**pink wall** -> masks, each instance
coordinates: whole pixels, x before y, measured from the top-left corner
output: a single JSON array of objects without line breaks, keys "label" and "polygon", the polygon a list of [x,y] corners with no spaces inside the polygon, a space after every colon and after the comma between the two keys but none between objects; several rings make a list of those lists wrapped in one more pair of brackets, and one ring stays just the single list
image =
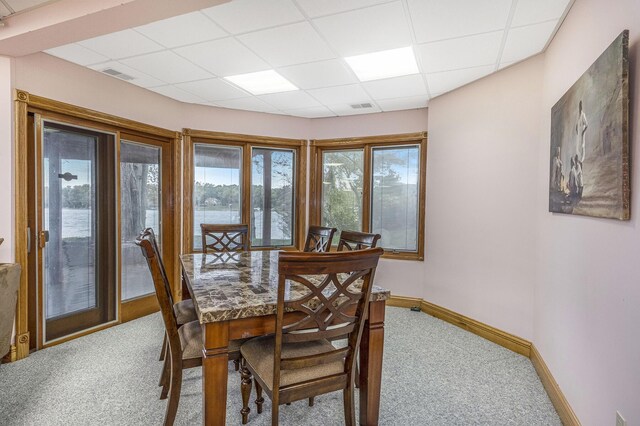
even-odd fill
[{"label": "pink wall", "polygon": [[533,337],[533,291],[536,274],[535,222],[537,205],[535,197],[542,63],[540,56],[431,100],[429,111],[429,156],[427,174],[427,240],[424,299],[528,339]]},{"label": "pink wall", "polygon": [[[615,413],[618,409],[631,425],[640,425],[640,315],[640,191],[640,155],[638,131],[640,96],[640,86],[637,82],[640,53],[640,3],[636,0],[579,0],[575,4],[545,55],[540,135],[537,148],[538,170],[535,190],[537,194],[538,274],[534,306],[534,341],[578,416],[585,425],[611,425],[615,423]],[[624,29],[630,29],[630,58],[632,189],[631,221],[626,222],[547,213],[550,125],[550,110],[554,104]]]},{"label": "pink wall", "polygon": [[13,165],[12,152],[13,148],[12,137],[13,122],[12,117],[12,82],[13,74],[12,59],[0,56],[0,237],[5,239],[4,243],[0,246],[0,264],[14,261],[13,244]]},{"label": "pink wall", "polygon": [[43,53],[15,58],[16,70],[15,87],[37,95],[108,113],[173,130],[180,130],[185,127],[199,129],[293,138],[306,139],[310,119],[286,116],[234,110],[182,103],[155,93]]},{"label": "pink wall", "polygon": [[[615,424],[615,411],[620,411],[630,425],[640,425],[640,341],[637,334],[640,321],[640,228],[638,220],[640,196],[632,196],[632,220],[626,222],[548,213],[550,109],[623,29],[630,29],[632,165],[640,163],[636,125],[639,121],[640,85],[636,81],[640,51],[640,1],[620,0],[614,3],[604,0],[577,0],[546,53],[431,101],[429,111],[429,154],[427,200],[427,257],[424,298],[533,341],[584,426]],[[640,188],[640,173],[633,169],[631,188]]]},{"label": "pink wall", "polygon": [[427,130],[428,114],[427,108],[416,109],[383,113],[358,115],[343,117],[331,117],[311,120],[310,126],[309,139],[327,139],[366,136],[372,136],[390,134],[420,132]]}]

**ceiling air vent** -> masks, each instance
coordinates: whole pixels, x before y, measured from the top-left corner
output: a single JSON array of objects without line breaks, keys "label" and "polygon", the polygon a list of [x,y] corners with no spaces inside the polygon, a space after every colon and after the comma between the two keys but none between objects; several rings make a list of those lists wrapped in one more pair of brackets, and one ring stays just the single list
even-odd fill
[{"label": "ceiling air vent", "polygon": [[100,71],[111,76],[127,81],[133,80],[135,78],[131,76],[123,73],[112,68],[107,68]]},{"label": "ceiling air vent", "polygon": [[370,103],[363,103],[359,104],[350,104],[351,108],[356,109],[361,109],[372,108],[372,104]]}]

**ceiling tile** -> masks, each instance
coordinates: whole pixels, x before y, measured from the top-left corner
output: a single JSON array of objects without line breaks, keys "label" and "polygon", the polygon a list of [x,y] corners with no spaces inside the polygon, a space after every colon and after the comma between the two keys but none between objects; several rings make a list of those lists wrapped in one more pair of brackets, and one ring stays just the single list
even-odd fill
[{"label": "ceiling tile", "polygon": [[292,66],[278,69],[278,72],[298,87],[302,89],[308,89],[341,85],[353,83],[357,83],[359,81],[346,65],[339,59],[330,60]]},{"label": "ceiling tile", "polygon": [[290,0],[273,0],[269,1],[261,0],[236,0],[231,2],[206,9],[202,11],[204,13],[232,34],[238,34],[256,30],[278,26],[304,20],[304,16],[300,12]]},{"label": "ceiling tile", "polygon": [[349,104],[354,103],[362,103],[372,101],[368,95],[359,84],[353,84],[351,85],[346,85],[342,86],[330,87],[308,90],[308,93],[325,105]]},{"label": "ceiling tile", "polygon": [[46,3],[51,3],[51,0],[8,0],[6,1],[9,5],[15,12],[19,12],[28,9],[33,8],[36,6],[43,5]]},{"label": "ceiling tile", "polygon": [[309,118],[315,118],[332,117],[337,115],[327,108],[323,106],[319,106],[317,107],[303,108],[287,110],[283,110],[284,113],[295,116]]},{"label": "ceiling tile", "polygon": [[3,3],[0,3],[0,17],[5,17],[11,14],[11,12],[6,7]]},{"label": "ceiling tile", "polygon": [[505,29],[513,0],[408,0],[409,8],[417,43],[423,43]]},{"label": "ceiling tile", "polygon": [[422,74],[413,75],[361,83],[364,88],[375,100],[382,99],[395,98],[419,95],[427,95],[428,93],[423,78]]},{"label": "ceiling tile", "polygon": [[212,75],[206,71],[187,61],[185,59],[170,51],[163,51],[127,59],[121,61],[122,63],[147,74],[171,84],[210,78]]},{"label": "ceiling tile", "polygon": [[[117,61],[112,61],[95,65],[93,65],[88,67],[100,72],[106,69],[112,69],[128,75],[135,78],[132,80],[122,80],[127,82],[144,88],[165,85],[166,83],[127,66]],[[117,79],[119,79],[118,77],[110,76]]]},{"label": "ceiling tile", "polygon": [[232,37],[226,38],[174,49],[174,52],[218,76],[224,77],[239,74],[248,73],[265,70],[271,68],[268,64]]},{"label": "ceiling tile", "polygon": [[491,65],[443,72],[427,74],[427,82],[429,86],[429,89],[432,94],[436,93],[441,94],[462,86],[468,83],[483,77],[493,72],[495,68],[495,65]]},{"label": "ceiling tile", "polygon": [[365,114],[372,113],[381,112],[381,109],[377,105],[373,104],[371,108],[363,108],[353,109],[350,105],[346,104],[340,104],[336,105],[330,105],[329,109],[339,116],[344,116]]},{"label": "ceiling tile", "polygon": [[131,29],[126,30],[117,32],[86,40],[79,42],[80,45],[93,50],[111,59],[117,59],[139,55],[161,50],[164,47]]},{"label": "ceiling tile", "polygon": [[511,23],[512,27],[522,26],[560,18],[571,1],[569,0],[518,0],[518,1],[515,13]]},{"label": "ceiling tile", "polygon": [[238,39],[273,66],[278,67],[322,60],[331,59],[334,55],[327,45],[308,22],[303,22],[285,26],[251,33],[239,36]]},{"label": "ceiling tile", "polygon": [[68,61],[84,66],[101,62],[108,61],[108,58],[82,46],[74,43],[46,50],[45,52],[49,54]]},{"label": "ceiling tile", "polygon": [[147,89],[168,97],[182,102],[193,103],[204,103],[205,101],[201,98],[188,92],[182,90],[174,86],[169,85],[163,86],[151,88]]},{"label": "ceiling tile", "polygon": [[269,94],[258,96],[258,98],[268,103],[281,110],[287,109],[304,108],[321,106],[319,102],[303,91],[298,90],[294,91]]},{"label": "ceiling tile", "polygon": [[217,100],[216,104],[222,107],[236,109],[253,111],[264,112],[273,112],[277,111],[274,107],[255,97],[249,97],[247,98],[234,99],[218,101]]},{"label": "ceiling tile", "polygon": [[423,72],[437,72],[492,64],[496,63],[504,31],[499,31],[485,34],[435,42],[419,45],[417,51],[421,61]]},{"label": "ceiling tile", "polygon": [[556,20],[549,22],[522,27],[509,29],[506,42],[501,58],[501,62],[518,61],[541,52],[544,48],[552,34],[557,24]]},{"label": "ceiling tile", "polygon": [[429,99],[429,97],[423,95],[421,96],[415,96],[392,99],[388,99],[376,101],[380,108],[384,111],[393,111],[410,109],[423,108],[427,107]]},{"label": "ceiling tile", "polygon": [[168,48],[172,48],[215,39],[227,36],[227,33],[203,14],[199,12],[193,12],[134,28],[138,32]]},{"label": "ceiling tile", "polygon": [[221,79],[208,79],[191,82],[176,84],[176,87],[194,94],[205,99],[205,100],[215,102],[221,100],[233,99],[252,96],[250,94],[232,85]]},{"label": "ceiling tile", "polygon": [[396,2],[384,4],[372,7],[320,18],[313,20],[314,25],[329,43],[336,50],[343,56],[349,56],[390,49],[411,46],[412,40],[408,23],[401,2]]},{"label": "ceiling tile", "polygon": [[387,2],[391,0],[351,0],[347,1],[343,0],[324,0],[320,1],[316,0],[296,0],[298,5],[302,8],[306,15],[312,18],[333,14],[375,5]]}]

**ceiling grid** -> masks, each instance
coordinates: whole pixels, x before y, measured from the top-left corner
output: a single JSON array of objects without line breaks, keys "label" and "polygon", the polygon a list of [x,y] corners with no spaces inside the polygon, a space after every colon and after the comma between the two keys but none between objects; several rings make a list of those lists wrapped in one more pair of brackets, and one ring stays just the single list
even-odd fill
[{"label": "ceiling grid", "polygon": [[[384,0],[324,0],[235,0],[228,3],[111,34],[50,49],[47,53],[100,72],[110,68],[133,78],[127,82],[184,102],[313,118],[427,107],[429,99],[457,88],[543,51],[555,33],[572,4],[572,0]],[[360,81],[345,59],[354,56],[409,47],[413,53],[419,72],[368,81]],[[226,78],[271,70],[290,82],[292,87],[277,93],[255,94],[236,85]],[[352,104],[371,103],[371,108],[351,108]],[[0,0],[9,4],[18,0]]]}]

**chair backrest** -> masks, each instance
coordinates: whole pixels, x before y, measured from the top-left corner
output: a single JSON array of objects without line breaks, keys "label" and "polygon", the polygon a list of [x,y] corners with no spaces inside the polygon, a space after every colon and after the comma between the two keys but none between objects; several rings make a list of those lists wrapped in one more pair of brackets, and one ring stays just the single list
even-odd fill
[{"label": "chair backrest", "polygon": [[379,239],[381,238],[381,234],[375,234],[342,230],[340,236],[337,251],[345,251],[360,250],[368,248],[375,248]]},{"label": "chair backrest", "polygon": [[330,250],[332,241],[334,234],[337,230],[336,228],[332,228],[317,226],[310,226],[308,231],[304,249],[304,252],[327,252]]},{"label": "chair backrest", "polygon": [[202,237],[202,250],[204,254],[209,251],[216,252],[226,252],[247,251],[249,246],[248,233],[248,225],[244,224],[204,224],[200,224]]},{"label": "chair backrest", "polygon": [[[359,251],[336,253],[311,254],[292,252],[279,253],[279,267],[278,300],[275,333],[273,399],[274,405],[279,403],[280,397],[286,400],[305,398],[316,394],[315,390],[320,388],[327,392],[344,388],[353,381],[355,358],[364,326],[364,317],[368,309],[373,279],[379,258],[383,252],[381,247]],[[348,335],[348,346],[313,355],[282,358],[282,343],[306,342],[332,338]],[[282,371],[324,365],[342,360],[344,368],[340,375],[333,372],[328,376],[280,387],[280,375]],[[300,313],[301,318],[293,323],[284,325],[284,311]],[[292,294],[291,286],[295,286],[295,291],[304,294],[300,298],[285,301],[285,294]]]},{"label": "chair backrest", "polygon": [[141,247],[142,253],[146,259],[151,273],[157,298],[160,308],[168,337],[171,353],[181,354],[181,346],[178,333],[177,319],[173,308],[174,302],[169,282],[163,262],[160,255],[154,232],[151,228],[147,228],[140,233],[136,240],[136,244]]}]

